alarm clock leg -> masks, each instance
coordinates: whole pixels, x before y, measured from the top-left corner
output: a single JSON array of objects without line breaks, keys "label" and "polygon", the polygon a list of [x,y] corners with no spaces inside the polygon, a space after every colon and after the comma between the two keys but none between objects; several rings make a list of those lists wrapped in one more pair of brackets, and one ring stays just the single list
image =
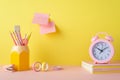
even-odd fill
[{"label": "alarm clock leg", "polygon": [[97,64],[97,62],[94,62],[94,64]]},{"label": "alarm clock leg", "polygon": [[105,63],[107,64],[111,63],[109,62],[109,61]]}]

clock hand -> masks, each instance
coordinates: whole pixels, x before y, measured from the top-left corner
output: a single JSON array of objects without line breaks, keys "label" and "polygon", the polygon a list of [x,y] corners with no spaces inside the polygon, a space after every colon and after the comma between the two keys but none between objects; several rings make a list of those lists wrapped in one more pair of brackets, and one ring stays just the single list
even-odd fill
[{"label": "clock hand", "polygon": [[107,48],[102,49],[100,53],[100,54],[106,49],[110,47],[105,47]]},{"label": "clock hand", "polygon": [[102,50],[97,47],[96,48],[100,51],[99,55],[100,54],[104,51]]},{"label": "clock hand", "polygon": [[97,47],[96,48],[100,51],[102,50]]},{"label": "clock hand", "polygon": [[103,51],[108,48],[110,47],[107,47],[102,50]]}]

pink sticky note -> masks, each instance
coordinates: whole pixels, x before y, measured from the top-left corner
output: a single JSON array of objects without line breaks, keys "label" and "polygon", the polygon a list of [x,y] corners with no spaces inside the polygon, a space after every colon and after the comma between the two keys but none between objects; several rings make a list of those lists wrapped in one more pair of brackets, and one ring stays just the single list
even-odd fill
[{"label": "pink sticky note", "polygon": [[33,21],[32,21],[34,24],[47,25],[49,21],[49,15],[47,14],[42,14],[36,13],[34,16]]},{"label": "pink sticky note", "polygon": [[40,25],[40,32],[41,34],[45,34],[49,33],[56,32],[56,30],[54,22],[50,22],[46,25]]}]

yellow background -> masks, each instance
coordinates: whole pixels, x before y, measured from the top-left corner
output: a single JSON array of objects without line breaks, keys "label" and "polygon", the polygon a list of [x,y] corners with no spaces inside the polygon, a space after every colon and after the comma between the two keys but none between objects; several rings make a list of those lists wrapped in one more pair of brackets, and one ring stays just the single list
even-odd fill
[{"label": "yellow background", "polygon": [[[32,32],[32,36],[31,36],[29,44],[30,52],[30,62],[32,63],[35,61],[45,61],[49,63],[49,64],[64,65],[80,65],[82,59],[83,60],[92,60],[90,59],[88,50],[91,43],[90,41],[93,36],[98,32],[107,32],[112,36],[113,36],[114,40],[113,44],[115,49],[115,54],[112,60],[120,60],[120,0],[1,0],[0,3],[0,55],[0,64],[9,64],[10,62],[10,53],[11,49],[14,44],[10,36],[9,31],[15,30],[14,29],[14,25],[19,24],[21,27],[21,32],[23,37],[25,33],[29,33]],[[51,14],[50,18],[55,22],[57,31],[56,33],[41,35],[40,32],[40,28],[38,24],[32,24],[32,20],[35,13],[42,13]]]}]

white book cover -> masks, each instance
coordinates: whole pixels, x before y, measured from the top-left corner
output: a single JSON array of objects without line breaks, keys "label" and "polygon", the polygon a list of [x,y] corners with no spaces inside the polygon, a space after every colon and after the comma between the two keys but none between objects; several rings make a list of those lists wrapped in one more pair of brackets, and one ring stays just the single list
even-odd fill
[{"label": "white book cover", "polygon": [[106,64],[96,64],[89,62],[82,61],[82,65],[81,66],[91,73],[98,73],[111,72],[120,72],[120,63],[118,62],[114,62]]}]

